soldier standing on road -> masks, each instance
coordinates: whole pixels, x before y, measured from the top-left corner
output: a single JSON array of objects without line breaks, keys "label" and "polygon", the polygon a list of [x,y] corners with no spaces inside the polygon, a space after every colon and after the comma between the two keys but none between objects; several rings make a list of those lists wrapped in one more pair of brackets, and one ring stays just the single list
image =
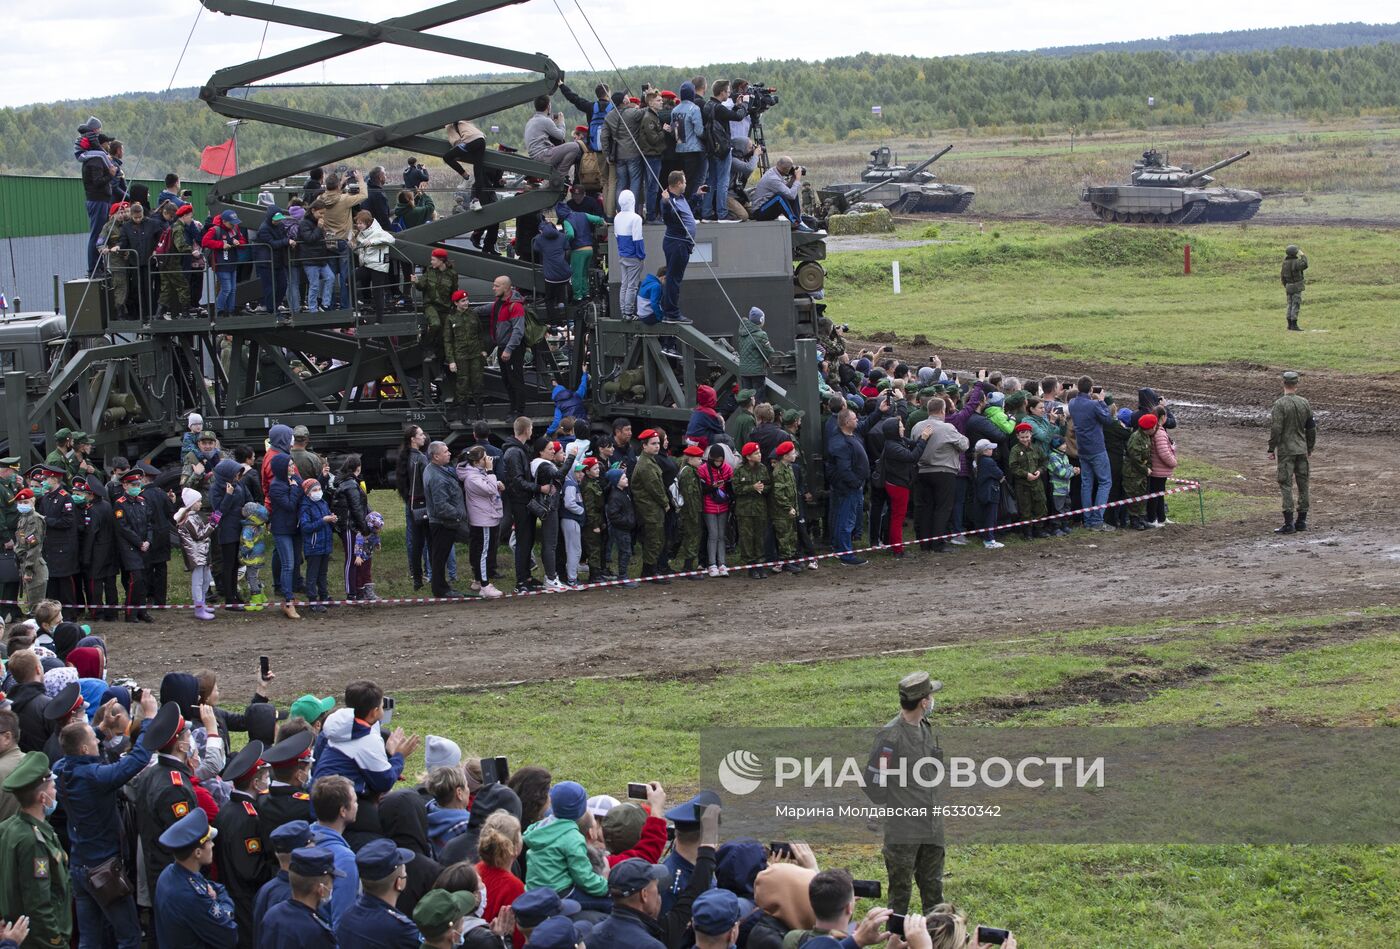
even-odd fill
[{"label": "soldier standing on road", "polygon": [[944,758],[927,720],[934,706],[933,693],[942,688],[942,682],[931,681],[927,671],[908,674],[899,683],[901,713],[885,725],[877,735],[867,768],[866,793],[875,805],[917,812],[922,809],[923,815],[887,819],[884,823],[885,841],[883,851],[888,880],[888,907],[896,914],[907,913],[915,879],[918,883],[924,913],[943,901],[942,881],[945,855],[943,819],[929,812],[936,802],[934,789],[915,786],[912,780],[915,762],[922,758]]},{"label": "soldier standing on road", "polygon": [[486,349],[482,335],[480,318],[470,305],[467,292],[463,290],[456,290],[452,293],[449,308],[443,318],[443,350],[447,369],[452,373],[455,387],[455,418],[449,421],[452,429],[466,429],[470,418],[483,419],[484,415],[483,389]]},{"label": "soldier standing on road", "polygon": [[24,615],[33,616],[39,602],[47,595],[48,571],[44,553],[46,522],[43,516],[35,510],[36,499],[33,490],[27,487],[21,489],[15,496],[16,528],[13,538],[17,570],[20,578],[21,590],[19,598],[23,606]]},{"label": "soldier standing on road", "polygon": [[[638,440],[642,446],[642,455],[638,458],[631,479],[631,490],[642,542],[643,577],[650,577],[656,574],[664,552],[665,536],[665,520],[670,504],[661,469],[656,459],[661,449],[661,436],[651,428],[639,434]],[[655,582],[665,584],[671,581],[659,577]]]},{"label": "soldier standing on road", "polygon": [[[18,569],[15,536],[19,518],[15,503],[16,496],[24,487],[16,470],[21,461],[17,456],[0,458],[0,541],[3,545],[3,551],[0,555],[0,559],[11,561],[14,566],[14,574],[9,574],[7,569],[0,579],[0,601],[18,600],[20,574]],[[0,604],[0,617],[9,618],[16,610]]]},{"label": "soldier standing on road", "polygon": [[1281,268],[1281,280],[1287,296],[1287,329],[1291,331],[1300,331],[1298,321],[1305,281],[1304,273],[1308,266],[1306,255],[1302,254],[1297,245],[1289,245],[1286,249],[1286,255]]},{"label": "soldier standing on road", "polygon": [[[1269,459],[1277,461],[1277,475],[1282,497],[1284,523],[1274,533],[1287,534],[1306,530],[1306,520],[1309,507],[1309,458],[1315,446],[1316,432],[1315,421],[1308,401],[1297,394],[1300,375],[1290,369],[1282,374],[1284,393],[1272,406],[1269,446]],[[1296,523],[1293,487],[1295,479],[1297,484]]]}]

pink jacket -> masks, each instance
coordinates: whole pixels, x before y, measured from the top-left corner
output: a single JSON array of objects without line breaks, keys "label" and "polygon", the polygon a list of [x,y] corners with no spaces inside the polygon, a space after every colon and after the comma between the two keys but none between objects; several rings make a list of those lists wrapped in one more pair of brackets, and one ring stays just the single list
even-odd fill
[{"label": "pink jacket", "polygon": [[503,508],[496,475],[471,465],[458,465],[456,470],[464,488],[469,524],[474,527],[497,526],[502,519]]},{"label": "pink jacket", "polygon": [[1159,425],[1154,431],[1152,438],[1149,471],[1150,477],[1163,478],[1171,477],[1178,463],[1175,450],[1167,431]]},{"label": "pink jacket", "polygon": [[[703,498],[702,509],[705,514],[722,514],[728,512],[732,503],[732,490],[731,483],[734,469],[727,463],[722,463],[717,469],[707,461],[700,465],[697,474],[702,484],[702,494]],[[713,488],[722,489],[724,496],[723,501],[717,498]]]}]

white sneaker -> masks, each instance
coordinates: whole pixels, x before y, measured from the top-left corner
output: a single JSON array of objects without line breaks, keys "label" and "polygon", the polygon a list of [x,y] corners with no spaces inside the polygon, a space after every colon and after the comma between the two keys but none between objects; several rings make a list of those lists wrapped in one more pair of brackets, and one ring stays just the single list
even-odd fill
[{"label": "white sneaker", "polygon": [[1169,518],[1165,518],[1160,526],[1172,525],[1177,523]]},{"label": "white sneaker", "polygon": [[543,590],[548,593],[564,592],[567,588],[563,583],[556,578],[545,578]]},{"label": "white sneaker", "polygon": [[470,585],[470,589],[476,592],[480,592],[482,589],[481,584],[474,580]]},{"label": "white sneaker", "polygon": [[1165,523],[1156,521],[1151,521],[1147,523],[1150,528],[1159,529],[1165,527]]},{"label": "white sneaker", "polygon": [[955,546],[964,546],[968,544],[968,540],[962,536],[957,536],[949,539],[948,543]]},{"label": "white sneaker", "polygon": [[708,569],[708,576],[712,578],[717,578],[721,575],[718,566],[711,564]]},{"label": "white sneaker", "polygon": [[488,584],[480,588],[481,595],[486,598],[500,598],[503,594],[499,589],[495,588],[493,584],[488,583]]},{"label": "white sneaker", "polygon": [[983,546],[987,549],[1002,549],[1005,545],[994,540],[989,540],[984,542]]},{"label": "white sneaker", "polygon": [[469,210],[474,211],[481,211],[482,206],[478,198],[473,198],[470,203]]},{"label": "white sneaker", "polygon": [[814,560],[810,560],[807,564],[807,568],[814,571],[819,569],[818,561]]},{"label": "white sneaker", "polygon": [[718,569],[719,569],[719,576],[724,577],[728,577],[730,574],[729,568],[725,565],[720,565]]}]

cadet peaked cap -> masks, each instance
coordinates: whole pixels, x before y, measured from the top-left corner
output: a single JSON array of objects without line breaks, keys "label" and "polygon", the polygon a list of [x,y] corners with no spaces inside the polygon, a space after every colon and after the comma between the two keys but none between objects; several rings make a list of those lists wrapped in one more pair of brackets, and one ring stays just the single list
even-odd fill
[{"label": "cadet peaked cap", "polygon": [[[538,887],[526,891],[517,898],[511,906],[521,927],[533,928],[549,917],[561,915],[572,915],[582,910],[579,903],[570,899],[562,899],[552,887]],[[616,874],[616,867],[610,872]]]},{"label": "cadet peaked cap", "polygon": [[707,891],[695,899],[692,908],[692,919],[695,930],[708,935],[718,935],[728,933],[741,916],[741,911],[737,896],[731,891],[719,887]]},{"label": "cadet peaked cap", "polygon": [[273,851],[277,853],[290,853],[298,849],[309,848],[313,840],[313,836],[308,822],[304,820],[293,820],[279,826],[269,833],[268,839]]},{"label": "cadet peaked cap", "polygon": [[262,756],[265,747],[263,742],[259,740],[252,740],[228,761],[221,774],[224,779],[235,782],[244,778],[253,773],[260,767],[267,767],[266,763]]},{"label": "cadet peaked cap", "polygon": [[654,881],[659,883],[668,880],[671,874],[665,865],[651,863],[641,858],[630,858],[615,865],[609,874],[608,887],[609,896],[616,899],[631,896],[645,889],[647,885]]},{"label": "cadet peaked cap", "polygon": [[697,807],[719,806],[721,802],[719,795],[712,791],[703,790],[687,801],[667,811],[664,816],[669,820],[678,824],[690,823],[695,824],[699,822],[701,817]]},{"label": "cadet peaked cap", "polygon": [[397,847],[392,840],[385,838],[377,838],[363,846],[355,855],[356,865],[362,880],[382,880],[390,876],[395,869],[412,861],[414,854],[411,850]]},{"label": "cadet peaked cap", "polygon": [[283,767],[288,766],[300,760],[311,760],[311,749],[315,739],[314,733],[308,729],[290,736],[266,749],[261,757],[272,767]]},{"label": "cadet peaked cap", "polygon": [[217,837],[217,830],[211,827],[207,816],[202,808],[194,807],[185,815],[168,828],[158,839],[160,845],[172,851],[183,850]]},{"label": "cadet peaked cap", "polygon": [[307,846],[292,850],[288,870],[292,873],[307,877],[330,876],[341,878],[345,876],[344,872],[336,869],[334,863],[334,855],[330,849],[323,847],[313,847]]}]

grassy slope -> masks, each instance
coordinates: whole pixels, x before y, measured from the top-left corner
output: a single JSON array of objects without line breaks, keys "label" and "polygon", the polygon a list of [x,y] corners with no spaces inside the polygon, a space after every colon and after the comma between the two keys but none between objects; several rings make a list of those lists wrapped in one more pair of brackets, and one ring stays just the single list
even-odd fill
[{"label": "grassy slope", "polygon": [[[946,242],[910,248],[834,254],[828,261],[828,304],[833,318],[850,323],[857,337],[882,330],[908,337],[921,332],[937,344],[995,351],[1033,351],[1049,347],[1098,360],[1195,364],[1240,362],[1380,373],[1400,369],[1400,323],[1395,320],[1400,291],[1393,264],[1394,237],[1381,231],[1333,228],[1309,230],[1237,225],[1206,226],[1184,231],[1118,226],[1079,227],[1003,221],[981,227],[971,221],[951,220],[901,230],[900,237],[933,238]],[[1284,333],[1285,298],[1277,275],[1284,245],[1297,242],[1310,262],[1300,335]],[[890,264],[899,259],[904,293],[891,293]],[[1193,247],[1193,275],[1182,275],[1183,245]]]},{"label": "grassy slope", "polygon": [[[592,792],[620,794],[626,781],[657,778],[680,794],[695,788],[699,730],[732,724],[833,726],[882,720],[891,702],[891,683],[912,668],[928,668],[945,681],[939,713],[953,722],[984,721],[987,698],[1046,694],[1071,677],[1141,672],[1163,676],[1204,660],[1216,670],[1204,678],[1135,703],[1082,704],[1051,711],[1023,711],[998,722],[1009,727],[1037,724],[1141,725],[1158,723],[1229,724],[1296,722],[1312,724],[1400,725],[1400,708],[1390,703],[1400,682],[1400,637],[1393,631],[1395,609],[1297,618],[1278,622],[1241,617],[1040,635],[1011,630],[994,640],[909,655],[781,666],[765,664],[699,681],[640,679],[566,682],[403,700],[398,718],[411,731],[450,735],[469,753],[510,755],[516,762],[546,762],[556,776],[581,780]],[[1233,945],[1309,946],[1341,930],[1359,943],[1388,941],[1400,903],[1400,848],[1333,847],[955,846],[949,861],[948,894],[977,918],[1017,930],[1023,945],[1197,946],[1221,942]],[[848,864],[858,876],[884,878],[877,851],[852,846],[824,854],[828,865]],[[1243,660],[1238,647],[1281,635],[1310,638],[1295,653]],[[1373,624],[1359,639],[1328,643],[1329,629],[1355,623]]]}]

